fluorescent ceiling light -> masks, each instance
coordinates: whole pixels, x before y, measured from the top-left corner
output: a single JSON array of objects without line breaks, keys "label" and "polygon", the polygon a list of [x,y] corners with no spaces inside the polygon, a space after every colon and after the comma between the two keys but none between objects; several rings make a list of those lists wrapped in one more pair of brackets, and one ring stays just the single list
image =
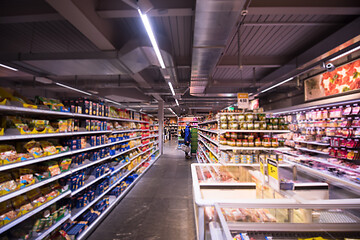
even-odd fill
[{"label": "fluorescent ceiling light", "polygon": [[292,80],[294,78],[292,77],[290,78],[289,78],[281,82],[270,87],[266,89],[261,91],[261,93],[263,93],[272,89],[285,83]]},{"label": "fluorescent ceiling light", "polygon": [[92,96],[91,95],[93,94],[77,89],[72,87],[59,83],[54,83],[57,85],[71,90],[79,92],[84,94]]},{"label": "fluorescent ceiling light", "polygon": [[6,68],[13,71],[18,71],[18,69],[13,68],[6,65],[0,64],[1,67]]},{"label": "fluorescent ceiling light", "polygon": [[172,113],[176,116],[178,115],[170,108],[168,108],[171,112]]},{"label": "fluorescent ceiling light", "polygon": [[175,95],[175,93],[171,82],[168,82],[168,84],[170,88],[173,95],[174,97]]},{"label": "fluorescent ceiling light", "polygon": [[348,51],[333,58],[328,61],[331,61],[329,62],[334,61],[338,59],[351,53],[360,49],[360,46],[357,47],[352,49]]},{"label": "fluorescent ceiling light", "polygon": [[44,77],[35,77],[35,81],[45,84],[51,84],[54,82],[52,80]]},{"label": "fluorescent ceiling light", "polygon": [[160,64],[161,68],[165,69],[165,65],[162,57],[156,40],[153,32],[149,21],[146,14],[142,14],[141,10],[139,8],[138,10],[139,14],[143,23],[150,40],[156,55]]},{"label": "fluorescent ceiling light", "polygon": [[175,101],[177,105],[178,107],[179,105],[178,100],[176,98]]},{"label": "fluorescent ceiling light", "polygon": [[111,103],[121,106],[123,105],[115,101],[108,99],[105,98],[104,100]]}]

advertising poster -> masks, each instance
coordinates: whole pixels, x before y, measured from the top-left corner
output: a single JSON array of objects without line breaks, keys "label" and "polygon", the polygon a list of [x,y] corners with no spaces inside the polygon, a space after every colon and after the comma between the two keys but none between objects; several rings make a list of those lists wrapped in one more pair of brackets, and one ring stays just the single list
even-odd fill
[{"label": "advertising poster", "polygon": [[331,96],[342,93],[349,92],[360,89],[360,59],[355,61],[347,64],[337,68],[333,71],[324,73],[312,78],[305,80],[304,88],[305,96],[305,101],[312,100],[328,96]]}]

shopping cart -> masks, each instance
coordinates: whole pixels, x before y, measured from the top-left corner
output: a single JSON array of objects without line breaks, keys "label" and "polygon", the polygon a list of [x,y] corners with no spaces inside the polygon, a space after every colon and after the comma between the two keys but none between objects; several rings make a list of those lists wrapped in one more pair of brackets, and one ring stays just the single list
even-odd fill
[{"label": "shopping cart", "polygon": [[188,146],[184,144],[181,145],[181,150],[185,152],[187,156],[191,158],[191,144],[188,145],[190,146]]}]

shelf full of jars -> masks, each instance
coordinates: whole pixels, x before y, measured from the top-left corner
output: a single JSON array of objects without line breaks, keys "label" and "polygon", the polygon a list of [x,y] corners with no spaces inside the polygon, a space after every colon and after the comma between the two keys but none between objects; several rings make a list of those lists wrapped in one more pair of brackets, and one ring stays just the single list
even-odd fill
[{"label": "shelf full of jars", "polygon": [[288,148],[284,146],[285,141],[280,134],[289,132],[288,127],[283,117],[275,117],[269,114],[262,112],[250,112],[229,111],[219,113],[211,119],[207,118],[206,121],[199,123],[199,155],[209,156],[202,158],[213,160],[206,162],[234,163],[252,164],[259,162],[259,157],[262,155],[276,154],[281,155],[281,153],[275,153],[274,150],[287,150]]},{"label": "shelf full of jars", "polygon": [[311,171],[314,175],[321,176],[329,181],[337,182],[350,188],[360,190],[360,109],[359,102],[356,101],[350,104],[340,103],[332,104],[332,107],[318,107],[305,110],[281,114],[288,121],[291,132],[283,136],[286,138],[285,145],[291,147],[292,151],[283,151],[285,160],[294,164],[306,171]]},{"label": "shelf full of jars", "polygon": [[39,97],[32,101],[11,90],[0,88],[0,106],[1,122],[0,155],[0,239],[56,239],[60,236],[75,239],[84,239],[125,195],[151,165],[159,157],[158,150],[158,128],[147,115],[106,106],[103,102],[91,101],[85,98],[64,101]]}]

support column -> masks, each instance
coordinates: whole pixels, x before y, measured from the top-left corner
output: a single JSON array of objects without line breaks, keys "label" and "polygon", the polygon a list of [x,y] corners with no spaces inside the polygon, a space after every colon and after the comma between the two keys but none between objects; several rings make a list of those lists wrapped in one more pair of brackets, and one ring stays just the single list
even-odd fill
[{"label": "support column", "polygon": [[164,154],[163,153],[163,145],[164,141],[163,137],[164,125],[164,101],[160,100],[158,102],[158,112],[159,130],[159,145],[160,155]]}]

